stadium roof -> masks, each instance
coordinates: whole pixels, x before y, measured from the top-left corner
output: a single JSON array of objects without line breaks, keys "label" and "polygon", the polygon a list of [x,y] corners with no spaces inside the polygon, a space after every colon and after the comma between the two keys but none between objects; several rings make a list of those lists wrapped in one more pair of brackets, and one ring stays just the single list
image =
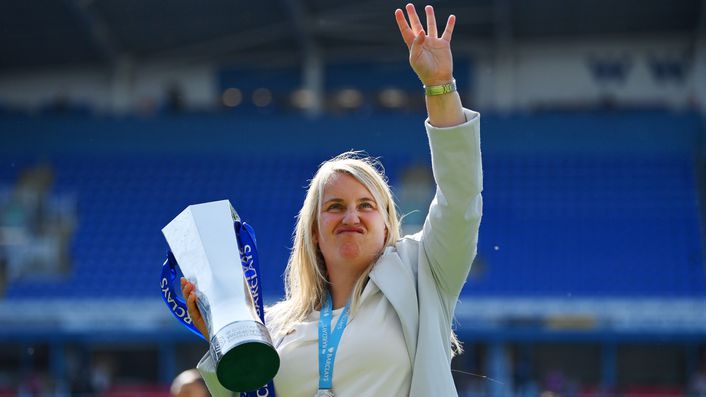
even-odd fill
[{"label": "stadium roof", "polygon": [[[0,71],[23,70],[63,66],[114,65],[122,59],[136,60],[165,59],[213,60],[228,63],[300,61],[308,51],[322,52],[328,57],[373,57],[389,55],[400,56],[405,51],[393,20],[393,9],[404,6],[405,1],[364,0],[356,2],[344,2],[325,0],[274,0],[252,1],[218,0],[62,0],[10,0],[0,2]],[[437,19],[444,20],[451,11],[458,16],[455,42],[470,46],[491,46],[508,39],[560,38],[569,39],[626,35],[645,35],[656,36],[676,34],[694,38],[703,33],[706,17],[706,0],[540,0],[524,1],[502,0],[430,0],[437,10]],[[418,2],[417,6],[420,10],[424,3]]]}]

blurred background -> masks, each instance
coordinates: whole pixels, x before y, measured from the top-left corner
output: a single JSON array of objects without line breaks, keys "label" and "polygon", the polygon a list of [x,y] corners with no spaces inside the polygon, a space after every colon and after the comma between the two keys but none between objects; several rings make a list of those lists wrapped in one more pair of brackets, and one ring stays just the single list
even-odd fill
[{"label": "blurred background", "polygon": [[[289,252],[295,215],[302,202],[306,184],[320,162],[347,149],[362,149],[382,160],[403,214],[405,231],[417,230],[434,190],[424,126],[425,112],[421,84],[408,66],[407,53],[392,16],[402,1],[263,0],[258,2],[169,0],[4,0],[0,4],[0,396],[50,396],[163,397],[176,373],[194,366],[208,347],[174,320],[160,298],[159,278],[167,247],[160,229],[189,204],[228,198],[258,233],[265,301],[272,304],[283,296],[282,274]],[[649,397],[706,396],[706,288],[704,220],[706,215],[706,0],[448,0],[433,1],[440,24],[451,12],[459,17],[453,39],[455,74],[465,106],[481,111],[485,178],[485,207],[477,258],[458,305],[455,325],[467,351],[452,363],[461,396],[519,397],[596,396]]]}]

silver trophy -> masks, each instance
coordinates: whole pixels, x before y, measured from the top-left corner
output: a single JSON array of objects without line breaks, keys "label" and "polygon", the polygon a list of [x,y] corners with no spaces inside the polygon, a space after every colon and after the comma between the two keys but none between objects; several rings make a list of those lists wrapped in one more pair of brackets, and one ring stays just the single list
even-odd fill
[{"label": "silver trophy", "polygon": [[207,325],[211,356],[216,364],[216,372],[219,382],[229,390],[241,392],[255,390],[273,379],[279,368],[279,358],[266,328],[258,316],[255,306],[241,263],[242,247],[238,246],[234,222],[240,220],[228,199],[189,206],[162,229],[163,233],[184,277],[196,286],[199,309]]}]

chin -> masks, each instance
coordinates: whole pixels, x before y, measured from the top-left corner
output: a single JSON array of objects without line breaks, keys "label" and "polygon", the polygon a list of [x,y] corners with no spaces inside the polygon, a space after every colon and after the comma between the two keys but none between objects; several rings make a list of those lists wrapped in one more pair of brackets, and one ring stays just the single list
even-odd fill
[{"label": "chin", "polygon": [[364,268],[372,264],[376,260],[380,253],[358,253],[354,255],[341,253],[341,257],[347,262],[355,265],[356,268]]}]

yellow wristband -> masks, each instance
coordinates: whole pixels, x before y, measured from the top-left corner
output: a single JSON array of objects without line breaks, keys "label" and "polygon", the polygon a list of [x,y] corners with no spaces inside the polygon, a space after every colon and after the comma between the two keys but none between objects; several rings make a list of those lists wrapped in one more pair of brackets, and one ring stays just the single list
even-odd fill
[{"label": "yellow wristband", "polygon": [[454,79],[449,83],[441,85],[427,86],[422,86],[425,90],[425,94],[428,96],[432,96],[441,95],[457,91],[456,81]]}]

